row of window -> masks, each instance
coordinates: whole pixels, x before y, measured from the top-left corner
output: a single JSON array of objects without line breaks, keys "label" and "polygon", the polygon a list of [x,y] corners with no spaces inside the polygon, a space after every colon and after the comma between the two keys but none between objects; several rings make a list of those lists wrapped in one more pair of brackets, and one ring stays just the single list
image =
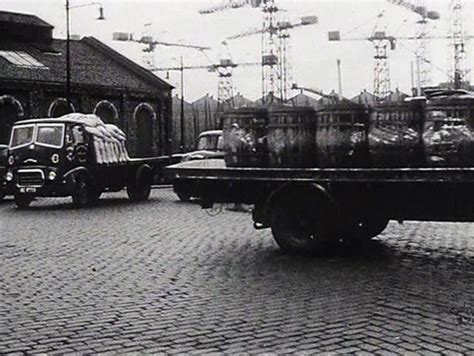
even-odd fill
[{"label": "row of window", "polygon": [[[117,123],[119,115],[119,112],[114,104],[107,100],[101,100],[94,106],[93,113],[100,117],[105,123]],[[63,98],[56,98],[50,105],[47,112],[47,117],[58,117],[73,112],[77,112],[74,106],[71,102],[68,106],[67,100]],[[5,95],[0,97],[0,103],[4,103],[12,105],[16,110],[14,121],[23,118],[24,114],[23,104],[13,96]],[[140,111],[146,111],[147,116],[149,116],[154,119],[156,118],[156,112],[150,104],[146,103],[142,103],[137,105],[134,111],[134,116],[135,118]]]}]

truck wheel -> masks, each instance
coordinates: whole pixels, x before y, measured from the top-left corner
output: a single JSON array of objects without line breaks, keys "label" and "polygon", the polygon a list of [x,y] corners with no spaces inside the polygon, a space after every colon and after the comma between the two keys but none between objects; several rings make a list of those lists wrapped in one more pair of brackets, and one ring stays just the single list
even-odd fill
[{"label": "truck wheel", "polygon": [[15,205],[16,205],[18,209],[27,209],[30,205],[34,198],[35,197],[29,194],[24,194],[18,193],[17,195],[16,193],[14,197],[15,201]]},{"label": "truck wheel", "polygon": [[76,178],[76,183],[75,190],[72,195],[73,206],[76,208],[82,208],[87,206],[91,203],[93,199],[92,200],[93,193],[91,185],[89,181],[85,175],[81,175]]},{"label": "truck wheel", "polygon": [[193,194],[192,193],[192,189],[189,183],[174,183],[173,188],[174,191],[182,202],[189,202]]},{"label": "truck wheel", "polygon": [[349,223],[349,228],[348,234],[350,238],[354,238],[358,240],[369,240],[375,237],[384,231],[390,221],[387,217],[374,214],[363,218],[357,218]]},{"label": "truck wheel", "polygon": [[152,178],[151,171],[144,169],[140,174],[137,180],[131,184],[127,185],[127,193],[130,200],[135,201],[143,201],[148,199],[150,195],[151,191]]},{"label": "truck wheel", "polygon": [[328,202],[315,194],[308,194],[307,191],[295,192],[288,194],[276,201],[271,213],[271,227],[272,233],[278,245],[284,252],[301,255],[307,255],[324,254],[327,249],[334,241],[335,230],[333,224],[334,217]]}]

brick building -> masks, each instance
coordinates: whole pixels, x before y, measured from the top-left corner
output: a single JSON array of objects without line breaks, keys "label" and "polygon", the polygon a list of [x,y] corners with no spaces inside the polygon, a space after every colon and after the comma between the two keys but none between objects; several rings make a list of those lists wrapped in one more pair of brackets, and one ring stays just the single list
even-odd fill
[{"label": "brick building", "polygon": [[66,40],[52,38],[53,26],[35,16],[10,12],[0,11],[0,143],[7,142],[12,124],[19,119],[42,117],[57,117],[69,112],[95,113],[107,122],[116,124],[127,133],[129,153],[133,156],[147,156],[170,153],[172,149],[172,122],[171,85],[94,38],[86,37],[70,41],[70,69],[71,87],[70,106],[65,98],[66,86]]}]

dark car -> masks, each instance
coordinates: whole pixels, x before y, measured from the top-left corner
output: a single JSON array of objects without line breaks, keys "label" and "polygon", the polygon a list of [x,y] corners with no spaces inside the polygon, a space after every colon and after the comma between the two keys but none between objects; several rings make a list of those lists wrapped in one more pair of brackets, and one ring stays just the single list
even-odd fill
[{"label": "dark car", "polygon": [[3,144],[0,144],[0,200],[2,200],[5,194],[5,185],[6,183],[4,178],[5,178],[7,160],[8,152],[8,146]]},{"label": "dark car", "polygon": [[[223,136],[223,130],[211,130],[209,131],[205,131],[200,134],[197,141],[196,150],[184,154],[181,159],[181,162],[185,162],[194,160],[213,159],[224,159]],[[181,201],[188,201],[193,197],[199,197],[199,188],[194,183],[181,181],[178,183],[174,183],[173,186],[174,191],[178,196]]]}]

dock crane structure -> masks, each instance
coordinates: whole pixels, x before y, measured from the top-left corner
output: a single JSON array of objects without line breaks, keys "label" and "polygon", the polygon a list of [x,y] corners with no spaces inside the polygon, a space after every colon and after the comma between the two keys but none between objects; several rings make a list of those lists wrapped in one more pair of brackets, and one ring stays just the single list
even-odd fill
[{"label": "dock crane structure", "polygon": [[218,63],[206,65],[187,66],[171,67],[157,67],[152,69],[152,71],[177,71],[192,70],[205,69],[209,72],[213,72],[217,73],[218,79],[218,102],[221,108],[226,106],[233,107],[234,104],[232,100],[234,96],[233,93],[234,86],[233,85],[233,69],[238,67],[255,66],[260,65],[260,62],[250,62],[236,63],[231,60],[233,59],[225,58],[221,58]]},{"label": "dock crane structure", "polygon": [[415,53],[417,72],[417,91],[419,96],[421,93],[421,88],[427,87],[431,84],[430,71],[430,67],[427,58],[429,58],[428,51],[428,47],[430,37],[428,25],[428,20],[439,20],[441,15],[437,12],[428,10],[425,6],[425,0],[417,0],[417,5],[405,0],[386,0],[387,2],[404,8],[419,15],[420,17],[416,22],[416,32],[415,36],[417,41],[417,48]]},{"label": "dock crane structure", "polygon": [[375,31],[372,36],[361,38],[341,38],[339,31],[328,31],[328,41],[370,41],[374,46],[375,51],[374,56],[374,80],[373,78],[374,95],[381,100],[390,94],[391,86],[390,81],[389,50],[395,50],[396,46],[396,38],[392,36],[387,35],[385,31]]},{"label": "dock crane structure", "polygon": [[262,40],[261,61],[262,69],[262,100],[267,100],[271,101],[275,98],[280,98],[283,102],[287,100],[288,93],[291,88],[290,60],[288,60],[289,42],[289,30],[294,27],[303,26],[317,23],[317,18],[314,16],[308,16],[302,17],[300,22],[292,23],[288,21],[279,19],[279,14],[282,10],[277,6],[275,0],[228,0],[218,5],[200,11],[201,14],[209,14],[234,8],[246,6],[256,7],[261,7],[263,21],[261,29],[252,29],[240,34],[228,37],[227,40],[237,39],[256,34],[262,34]]},{"label": "dock crane structure", "polygon": [[136,39],[132,33],[118,32],[113,32],[113,40],[118,41],[122,41],[140,43],[146,46],[142,49],[146,56],[144,63],[147,68],[151,70],[155,67],[154,59],[154,52],[157,46],[167,46],[187,48],[195,49],[202,52],[211,49],[210,47],[172,42],[162,41],[155,40],[152,35],[146,33]]},{"label": "dock crane structure", "polygon": [[466,41],[473,36],[466,36],[463,31],[463,4],[461,0],[453,0],[451,3],[452,21],[450,33],[450,38],[451,36],[454,51],[452,71],[451,71],[454,83],[454,88],[459,89],[467,86],[469,82],[470,68],[468,67],[465,48],[466,48]]}]

